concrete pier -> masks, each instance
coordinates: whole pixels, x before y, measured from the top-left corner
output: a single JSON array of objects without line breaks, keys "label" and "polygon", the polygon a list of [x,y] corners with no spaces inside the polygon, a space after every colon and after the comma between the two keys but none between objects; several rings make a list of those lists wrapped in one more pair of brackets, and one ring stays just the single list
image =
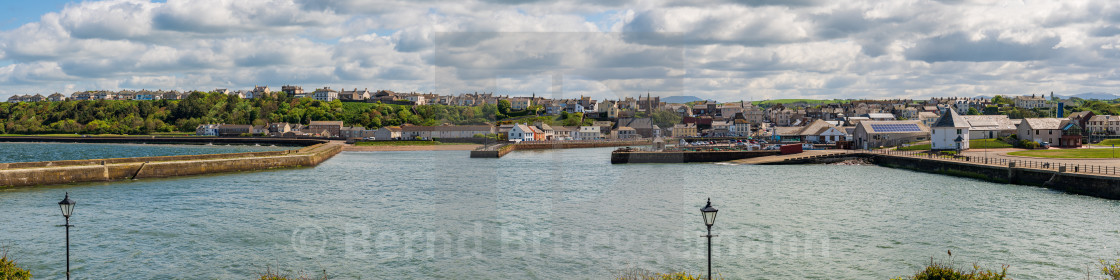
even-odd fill
[{"label": "concrete pier", "polygon": [[514,143],[493,144],[481,147],[470,152],[470,158],[499,158],[515,150],[530,150],[553,149],[587,148],[608,147],[633,146],[642,146],[651,145],[651,140],[609,141],[538,141]]},{"label": "concrete pier", "polygon": [[7,163],[0,166],[0,186],[9,187],[49,185],[88,182],[115,181],[119,180],[169,177],[270,169],[314,166],[332,157],[341,151],[341,144],[328,143],[310,146],[295,150],[246,153],[126,158],[19,163]]}]

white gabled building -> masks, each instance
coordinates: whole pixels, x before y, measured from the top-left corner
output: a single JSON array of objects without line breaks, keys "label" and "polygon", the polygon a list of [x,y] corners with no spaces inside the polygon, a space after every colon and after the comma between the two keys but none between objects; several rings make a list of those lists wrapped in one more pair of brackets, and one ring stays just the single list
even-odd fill
[{"label": "white gabled building", "polygon": [[931,150],[968,150],[970,137],[969,132],[970,124],[953,109],[949,108],[930,128],[931,132]]},{"label": "white gabled building", "polygon": [[595,140],[602,139],[602,134],[599,126],[580,126],[575,138],[578,140]]},{"label": "white gabled building", "polygon": [[515,142],[530,141],[534,141],[534,130],[529,128],[527,124],[515,124],[509,131],[507,135],[507,140]]}]

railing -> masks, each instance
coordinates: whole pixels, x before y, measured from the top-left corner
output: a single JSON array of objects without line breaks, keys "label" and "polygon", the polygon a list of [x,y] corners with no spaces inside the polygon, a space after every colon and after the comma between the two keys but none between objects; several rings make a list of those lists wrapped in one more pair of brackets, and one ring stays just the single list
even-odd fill
[{"label": "railing", "polygon": [[944,155],[926,150],[907,151],[903,151],[891,149],[879,149],[875,150],[864,150],[869,153],[896,156],[903,156],[962,162],[1010,167],[1021,168],[1026,168],[1058,171],[1064,166],[1065,172],[1110,175],[1120,175],[1120,167],[1082,164],[1076,164],[1053,162],[1015,159],[992,157],[949,155]]}]

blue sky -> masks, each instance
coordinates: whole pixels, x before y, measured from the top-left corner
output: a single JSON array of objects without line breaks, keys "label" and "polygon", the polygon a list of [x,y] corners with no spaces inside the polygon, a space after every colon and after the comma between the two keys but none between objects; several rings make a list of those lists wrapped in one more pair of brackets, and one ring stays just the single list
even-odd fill
[{"label": "blue sky", "polygon": [[0,28],[6,30],[15,28],[26,23],[38,20],[41,15],[50,12],[60,11],[68,1],[62,0],[38,0],[36,1],[6,1],[0,4],[0,19],[2,19],[2,24]]},{"label": "blue sky", "polygon": [[250,89],[255,85],[382,89],[450,94],[479,91],[518,95],[534,94],[562,98],[585,96],[616,98],[652,93],[660,96],[689,95],[720,100],[756,100],[778,98],[919,98],[938,96],[1012,95],[1054,92],[1062,96],[1088,92],[1116,92],[1120,77],[1120,4],[1104,0],[1035,1],[963,0],[833,1],[808,0],[786,1],[757,0],[575,1],[540,1],[468,0],[455,1],[361,0],[167,0],[106,0],[77,2],[45,1],[5,1],[0,7],[0,96],[106,89],[175,89],[179,90]]}]

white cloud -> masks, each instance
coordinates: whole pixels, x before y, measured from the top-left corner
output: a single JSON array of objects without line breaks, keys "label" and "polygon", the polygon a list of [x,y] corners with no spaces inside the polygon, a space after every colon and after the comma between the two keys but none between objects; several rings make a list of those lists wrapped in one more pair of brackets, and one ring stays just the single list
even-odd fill
[{"label": "white cloud", "polygon": [[449,93],[491,91],[515,95],[551,95],[553,77],[562,77],[565,96],[591,95],[598,97],[632,96],[649,92],[662,95],[684,94],[726,100],[797,97],[826,98],[962,96],[1056,91],[1060,93],[1113,92],[1120,78],[1115,68],[1120,62],[1120,4],[1104,0],[1044,1],[772,1],[768,0],[688,1],[578,1],[574,2],[479,0],[455,1],[264,0],[260,1],[214,0],[111,0],[74,3],[13,29],[0,31],[0,95],[95,89],[142,88],[182,89],[247,88],[257,85],[301,84],[310,89],[323,86]]}]

